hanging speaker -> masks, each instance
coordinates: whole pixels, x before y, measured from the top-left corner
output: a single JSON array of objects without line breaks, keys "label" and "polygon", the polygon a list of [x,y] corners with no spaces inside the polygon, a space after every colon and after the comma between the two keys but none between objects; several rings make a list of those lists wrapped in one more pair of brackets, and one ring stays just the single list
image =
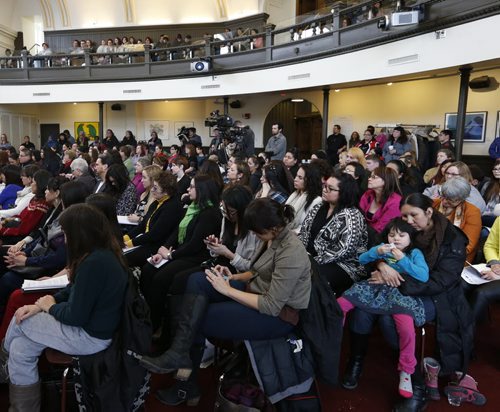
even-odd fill
[{"label": "hanging speaker", "polygon": [[490,87],[491,81],[490,82],[490,77],[486,76],[482,76],[471,80],[470,79],[469,86],[472,90],[486,88]]},{"label": "hanging speaker", "polygon": [[119,104],[114,104],[111,106],[111,110],[114,111],[120,111],[122,110],[122,106]]},{"label": "hanging speaker", "polygon": [[242,107],[241,101],[237,100],[233,101],[229,104],[230,107],[234,109],[238,109]]}]

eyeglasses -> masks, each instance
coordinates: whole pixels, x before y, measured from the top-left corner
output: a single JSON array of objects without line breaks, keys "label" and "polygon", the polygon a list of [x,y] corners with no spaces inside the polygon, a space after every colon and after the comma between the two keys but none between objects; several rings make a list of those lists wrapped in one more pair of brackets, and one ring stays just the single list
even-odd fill
[{"label": "eyeglasses", "polygon": [[334,192],[338,192],[341,190],[333,188],[327,185],[328,184],[323,184],[322,187],[324,191],[328,193],[333,191]]},{"label": "eyeglasses", "polygon": [[493,168],[493,170],[492,168],[493,172],[500,172],[500,168]]}]

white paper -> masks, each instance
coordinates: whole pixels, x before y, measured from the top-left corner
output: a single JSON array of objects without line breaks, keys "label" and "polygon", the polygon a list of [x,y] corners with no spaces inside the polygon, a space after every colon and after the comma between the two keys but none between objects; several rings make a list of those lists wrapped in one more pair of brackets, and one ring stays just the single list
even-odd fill
[{"label": "white paper", "polygon": [[119,225],[138,225],[138,222],[131,222],[128,218],[128,216],[118,215],[117,217]]},{"label": "white paper", "polygon": [[24,280],[22,287],[23,291],[31,291],[49,289],[55,289],[62,288],[66,287],[69,282],[67,275],[51,278],[39,281],[37,280]]},{"label": "white paper", "polygon": [[147,259],[148,262],[156,268],[158,268],[162,266],[170,260],[162,258],[157,264],[153,263],[152,257],[151,257]]},{"label": "white paper", "polygon": [[472,285],[479,285],[490,282],[490,280],[483,279],[481,276],[481,272],[488,270],[487,264],[478,264],[476,265],[468,266],[464,268],[461,275],[464,280],[468,283]]},{"label": "white paper", "polygon": [[131,251],[140,247],[140,245],[136,245],[138,246],[126,247],[125,246],[122,250],[124,254],[131,252]]}]

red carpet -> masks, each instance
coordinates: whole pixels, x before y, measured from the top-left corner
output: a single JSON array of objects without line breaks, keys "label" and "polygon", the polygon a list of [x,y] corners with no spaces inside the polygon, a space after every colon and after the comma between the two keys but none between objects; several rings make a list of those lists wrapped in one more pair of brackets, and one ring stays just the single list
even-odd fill
[{"label": "red carpet", "polygon": [[[363,374],[357,389],[350,391],[340,388],[333,389],[320,384],[320,392],[324,412],[390,411],[392,406],[399,398],[397,391],[398,375],[396,371],[397,353],[393,352],[385,343],[380,334],[376,331],[371,338],[370,347]],[[496,305],[491,312],[491,320],[477,328],[476,337],[476,359],[471,362],[469,373],[478,381],[480,390],[487,398],[487,404],[482,407],[464,404],[458,409],[450,405],[444,397],[438,402],[430,401],[427,411],[431,412],[446,411],[496,411],[500,409],[500,306]],[[200,378],[203,394],[200,403],[197,407],[166,407],[156,400],[154,394],[150,395],[146,404],[146,411],[150,412],[189,411],[212,411],[215,397],[216,378],[213,367],[201,371]],[[154,376],[152,386],[153,390],[166,386],[173,382],[170,376]],[[8,391],[6,385],[0,385],[0,411],[7,411],[8,405]],[[426,338],[426,356],[432,356],[434,347],[432,330]],[[441,381],[441,387],[445,386],[447,382]],[[344,353],[348,342],[344,341]],[[342,365],[345,361],[345,352]]]}]

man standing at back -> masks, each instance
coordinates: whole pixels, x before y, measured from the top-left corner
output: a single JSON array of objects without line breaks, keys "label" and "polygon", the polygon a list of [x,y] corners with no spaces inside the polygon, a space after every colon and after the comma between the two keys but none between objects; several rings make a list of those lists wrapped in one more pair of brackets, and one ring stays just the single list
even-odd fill
[{"label": "man standing at back", "polygon": [[326,148],[328,159],[332,166],[335,166],[339,161],[339,154],[347,148],[347,142],[345,136],[341,133],[341,129],[340,125],[336,124],[333,127],[333,134],[327,137]]},{"label": "man standing at back", "polygon": [[269,139],[267,143],[265,148],[265,152],[269,152],[271,156],[271,160],[283,160],[286,153],[287,143],[286,137],[282,133],[283,127],[281,123],[276,123],[272,125],[272,135]]}]

